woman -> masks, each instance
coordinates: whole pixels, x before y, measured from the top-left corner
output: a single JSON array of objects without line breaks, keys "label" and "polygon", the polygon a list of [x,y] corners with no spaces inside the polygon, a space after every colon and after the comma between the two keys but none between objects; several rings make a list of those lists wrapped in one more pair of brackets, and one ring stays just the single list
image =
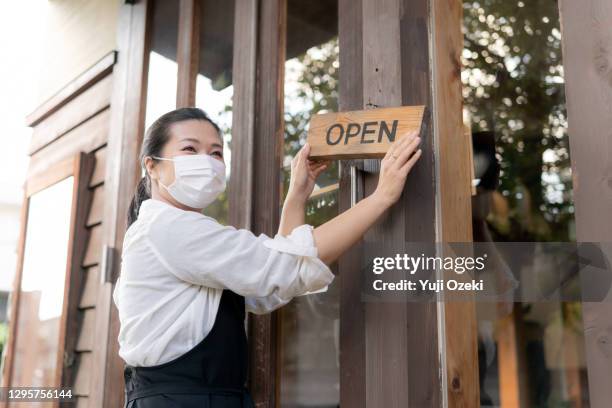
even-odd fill
[{"label": "woman", "polygon": [[392,146],[382,161],[379,182],[375,192],[335,218],[316,228],[306,224],[304,207],[318,176],[327,166],[326,162],[314,162],[308,159],[309,148],[306,144],[292,160],[290,186],[283,207],[278,233],[272,238],[263,234],[256,236],[247,230],[224,226],[201,212],[226,188],[222,138],[218,127],[201,109],[183,108],[162,115],[148,130],[142,146],[141,163],[145,172],[129,209],[128,226],[123,242],[121,273],[112,295],[120,317],[119,354],[125,362],[126,407],[140,408],[161,407],[253,407],[246,387],[247,363],[247,342],[244,328],[245,312],[267,313],[289,302],[293,297],[327,289],[334,277],[328,266],[362,237],[366,231],[400,196],[408,173],[420,156],[419,138],[413,133],[406,136]]}]

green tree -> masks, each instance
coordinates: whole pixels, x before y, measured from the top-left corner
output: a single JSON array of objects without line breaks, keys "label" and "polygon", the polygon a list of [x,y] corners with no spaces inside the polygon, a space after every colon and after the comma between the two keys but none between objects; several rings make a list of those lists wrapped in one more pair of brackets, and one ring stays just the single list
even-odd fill
[{"label": "green tree", "polygon": [[501,167],[499,190],[508,201],[512,228],[497,236],[498,240],[548,241],[565,241],[570,239],[568,226],[574,214],[571,199],[571,177],[567,131],[560,29],[557,0],[541,1],[491,0],[471,1],[464,1],[464,33],[463,70],[462,74],[464,102],[470,113],[472,131],[491,130],[496,134],[497,157]]}]

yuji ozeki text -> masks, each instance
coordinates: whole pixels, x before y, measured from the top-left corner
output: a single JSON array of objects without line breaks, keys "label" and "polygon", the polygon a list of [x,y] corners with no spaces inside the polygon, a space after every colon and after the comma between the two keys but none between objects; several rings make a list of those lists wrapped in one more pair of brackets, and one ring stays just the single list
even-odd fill
[{"label": "yuji ozeki text", "polygon": [[393,257],[373,257],[372,268],[373,273],[380,274],[388,270],[403,271],[408,271],[411,275],[421,271],[432,271],[436,270],[453,271],[458,274],[462,274],[467,271],[479,271],[484,270],[487,253],[477,257],[448,256],[444,257],[440,256],[425,256],[423,253],[418,256],[413,256],[406,254],[397,254]]}]

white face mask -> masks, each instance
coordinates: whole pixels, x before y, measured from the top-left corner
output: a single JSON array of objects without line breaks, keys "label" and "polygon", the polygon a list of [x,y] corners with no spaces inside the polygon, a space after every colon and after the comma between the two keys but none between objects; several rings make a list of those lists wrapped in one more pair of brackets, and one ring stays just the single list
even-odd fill
[{"label": "white face mask", "polygon": [[159,182],[168,192],[171,196],[179,202],[191,208],[202,209],[212,203],[226,188],[225,165],[224,163],[207,154],[201,154],[197,155],[184,155],[176,156],[171,159],[152,156],[157,159],[163,160],[174,161],[175,181],[166,187],[160,180]]}]

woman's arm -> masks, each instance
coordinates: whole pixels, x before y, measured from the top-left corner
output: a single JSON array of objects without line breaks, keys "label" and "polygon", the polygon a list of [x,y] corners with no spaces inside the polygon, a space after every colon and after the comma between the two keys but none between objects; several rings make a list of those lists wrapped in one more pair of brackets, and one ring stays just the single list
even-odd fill
[{"label": "woman's arm", "polygon": [[398,200],[401,195],[408,174],[422,153],[421,149],[416,150],[420,143],[420,139],[415,132],[411,132],[390,148],[382,160],[378,186],[374,193],[359,202],[354,206],[315,229],[313,233],[316,246],[318,250],[319,258],[328,265],[332,263],[354,244],[362,238],[365,233],[380,217],[384,212]]},{"label": "woman's arm", "polygon": [[310,146],[306,143],[291,161],[291,175],[290,184],[286,198],[284,202],[278,232],[280,235],[287,236],[295,228],[305,223],[305,205],[314,187],[316,179],[327,167],[328,161],[317,162],[307,159],[310,151]]},{"label": "woman's arm", "polygon": [[[421,155],[421,150],[417,148],[420,142],[417,132],[410,132],[391,146],[382,160],[378,186],[373,194],[362,200],[354,206],[313,230],[313,234],[319,258],[328,265],[332,263],[355,243],[360,240],[365,233],[382,215],[386,210],[398,200],[402,192],[408,174]],[[304,205],[314,185],[314,180],[322,170],[312,171],[312,163],[307,164],[307,155],[310,147],[306,144],[296,157],[292,163],[291,189],[285,204],[280,229],[282,235],[288,233],[296,226],[304,223]]]}]

